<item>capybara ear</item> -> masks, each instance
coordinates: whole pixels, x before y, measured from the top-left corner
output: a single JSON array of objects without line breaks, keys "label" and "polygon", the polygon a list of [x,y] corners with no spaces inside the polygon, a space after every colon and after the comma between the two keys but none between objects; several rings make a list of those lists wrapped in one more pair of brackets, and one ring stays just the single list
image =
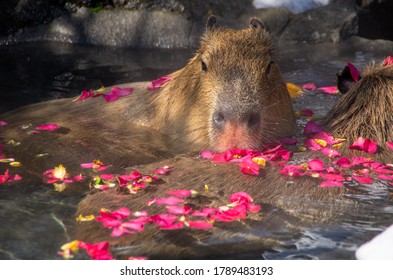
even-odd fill
[{"label": "capybara ear", "polygon": [[250,21],[250,26],[254,29],[266,29],[264,24],[257,18],[251,18]]},{"label": "capybara ear", "polygon": [[217,21],[215,16],[213,15],[209,16],[209,17],[206,24],[206,29],[209,30],[213,30],[215,27],[216,21]]},{"label": "capybara ear", "polygon": [[[350,70],[348,66],[346,66],[340,71],[342,72],[337,73],[337,87],[342,94],[344,94],[348,92],[357,81],[354,80],[351,74]],[[361,78],[360,74],[358,80],[362,79]]]}]

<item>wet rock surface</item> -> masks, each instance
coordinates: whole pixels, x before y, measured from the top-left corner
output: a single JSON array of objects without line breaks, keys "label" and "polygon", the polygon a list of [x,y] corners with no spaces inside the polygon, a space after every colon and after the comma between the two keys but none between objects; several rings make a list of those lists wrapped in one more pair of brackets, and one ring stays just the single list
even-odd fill
[{"label": "wet rock surface", "polygon": [[279,41],[284,42],[292,41],[297,42],[320,43],[332,42],[336,43],[344,41],[354,36],[358,36],[370,39],[380,39],[393,40],[393,34],[389,31],[393,28],[393,24],[389,19],[393,6],[392,2],[384,0],[359,0],[333,1],[328,5],[297,14],[294,14],[285,8],[255,9],[251,0],[243,1],[232,0],[228,1],[194,1],[178,0],[164,1],[156,0],[152,1],[140,0],[95,0],[54,1],[44,0],[37,1],[23,0],[15,0],[0,4],[0,45],[34,41],[55,41],[86,44],[144,48],[180,48],[195,47],[202,32],[207,18],[211,14],[215,14],[219,19],[219,24],[234,27],[247,25],[250,17],[259,17],[276,37]]}]

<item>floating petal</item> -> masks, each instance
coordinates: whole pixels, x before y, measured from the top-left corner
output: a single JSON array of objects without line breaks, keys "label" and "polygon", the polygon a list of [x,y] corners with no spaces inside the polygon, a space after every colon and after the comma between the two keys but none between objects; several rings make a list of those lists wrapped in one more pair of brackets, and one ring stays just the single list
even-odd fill
[{"label": "floating petal", "polygon": [[47,131],[51,131],[56,130],[60,128],[61,127],[54,123],[48,123],[50,124],[45,124],[37,126],[36,129],[38,130]]}]

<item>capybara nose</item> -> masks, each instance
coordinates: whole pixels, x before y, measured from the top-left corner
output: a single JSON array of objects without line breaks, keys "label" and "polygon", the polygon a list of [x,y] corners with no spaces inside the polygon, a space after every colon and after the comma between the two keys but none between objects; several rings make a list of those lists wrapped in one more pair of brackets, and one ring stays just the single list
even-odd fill
[{"label": "capybara nose", "polygon": [[242,122],[246,124],[249,129],[253,129],[259,127],[259,125],[261,120],[260,113],[253,112],[249,112],[251,113],[247,113],[244,117],[244,119]]},{"label": "capybara nose", "polygon": [[253,129],[259,127],[260,122],[261,120],[260,113],[258,112],[246,112],[242,114],[226,112],[224,111],[216,111],[213,115],[213,124],[214,128],[222,130],[225,126],[228,121],[231,122],[244,126],[249,129]]}]

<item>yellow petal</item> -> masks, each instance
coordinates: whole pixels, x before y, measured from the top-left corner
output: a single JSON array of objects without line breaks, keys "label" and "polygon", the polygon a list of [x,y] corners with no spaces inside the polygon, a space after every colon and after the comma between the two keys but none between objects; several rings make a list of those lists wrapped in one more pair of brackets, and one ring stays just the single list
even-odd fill
[{"label": "yellow petal", "polygon": [[35,157],[38,158],[42,157],[47,156],[50,154],[48,153],[44,153],[40,154],[36,154]]},{"label": "yellow petal", "polygon": [[298,149],[298,151],[303,152],[307,151],[307,148],[304,146],[299,146]]},{"label": "yellow petal", "polygon": [[55,187],[55,191],[59,192],[63,192],[65,190],[66,186],[66,184],[62,182],[63,183],[53,183],[54,187]]},{"label": "yellow petal", "polygon": [[327,142],[325,140],[319,139],[314,138],[313,140],[318,144],[323,147],[326,147],[327,146]]},{"label": "yellow petal", "polygon": [[266,160],[264,158],[260,157],[255,157],[251,159],[253,160],[252,161],[255,163],[256,163],[261,166],[264,167],[266,166]]},{"label": "yellow petal", "polygon": [[3,163],[11,163],[15,161],[15,159],[13,158],[3,158],[5,159],[0,159],[0,162]]},{"label": "yellow petal", "polygon": [[209,190],[209,187],[206,183],[204,186],[204,190],[207,191]]},{"label": "yellow petal", "polygon": [[19,162],[10,162],[10,165],[13,167],[20,167],[22,164]]},{"label": "yellow petal", "polygon": [[67,173],[65,168],[64,166],[60,164],[57,168],[56,166],[53,172],[53,176],[61,180],[63,180],[65,177]]},{"label": "yellow petal", "polygon": [[7,143],[8,145],[17,146],[21,144],[21,142],[18,142],[14,140],[9,140]]},{"label": "yellow petal", "polygon": [[87,221],[91,221],[95,219],[95,216],[93,215],[89,215],[83,216],[80,214],[76,219],[76,221],[81,222]]},{"label": "yellow petal", "polygon": [[292,83],[286,83],[287,88],[289,93],[291,97],[292,98],[296,98],[302,96],[302,92],[303,93],[305,92],[301,89],[302,88]]},{"label": "yellow petal", "polygon": [[340,149],[344,144],[344,142],[340,142],[342,143],[339,143],[332,145],[332,148],[335,149]]},{"label": "yellow petal", "polygon": [[99,93],[100,93],[100,94],[105,92],[106,89],[105,86],[102,86],[94,92]]}]

